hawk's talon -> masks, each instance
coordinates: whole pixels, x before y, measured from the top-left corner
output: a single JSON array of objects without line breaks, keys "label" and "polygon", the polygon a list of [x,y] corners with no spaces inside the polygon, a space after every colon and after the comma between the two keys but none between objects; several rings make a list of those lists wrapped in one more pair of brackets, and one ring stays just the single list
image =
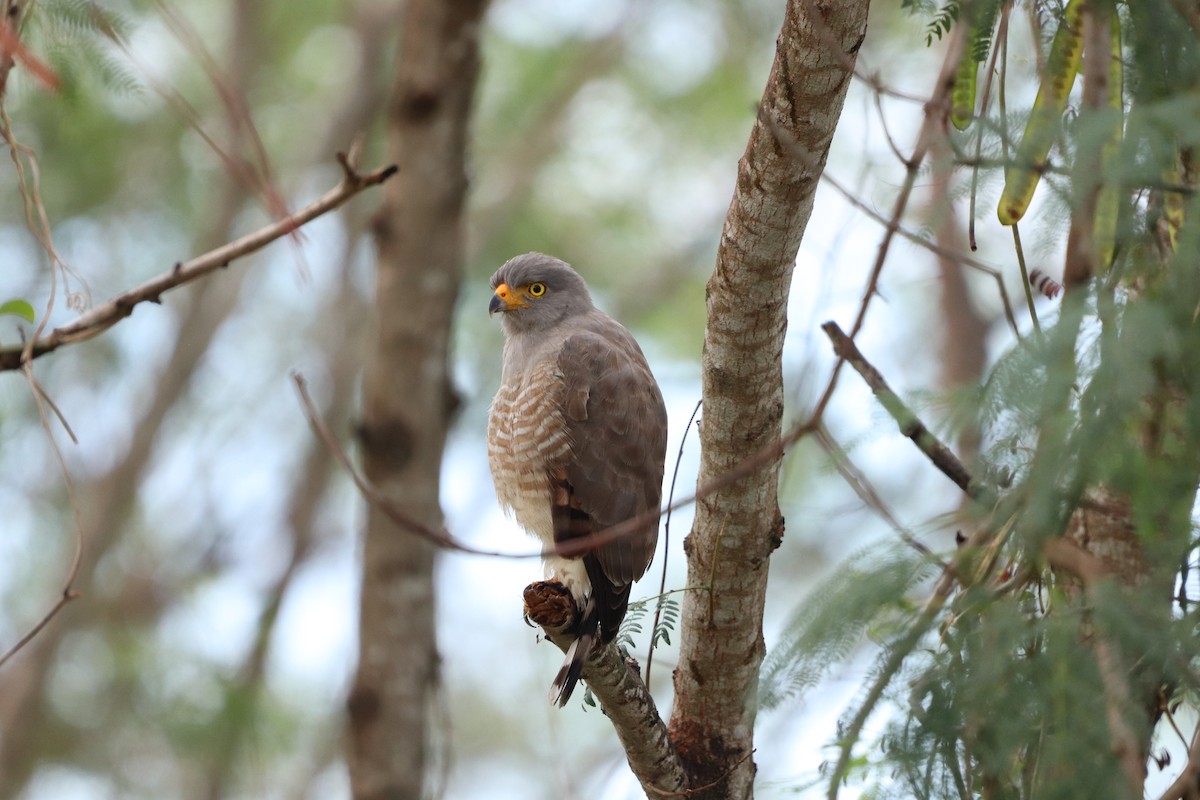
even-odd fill
[{"label": "hawk's talon", "polygon": [[526,620],[546,630],[548,634],[557,635],[571,633],[577,628],[581,615],[569,590],[558,581],[537,581],[527,586],[524,592],[524,616]]}]

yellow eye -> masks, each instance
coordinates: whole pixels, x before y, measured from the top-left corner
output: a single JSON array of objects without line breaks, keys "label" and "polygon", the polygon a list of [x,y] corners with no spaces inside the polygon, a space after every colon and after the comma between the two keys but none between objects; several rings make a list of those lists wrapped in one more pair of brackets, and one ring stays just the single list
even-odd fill
[{"label": "yellow eye", "polygon": [[542,283],[536,282],[529,285],[528,290],[528,294],[533,297],[540,297],[546,293],[546,286]]}]

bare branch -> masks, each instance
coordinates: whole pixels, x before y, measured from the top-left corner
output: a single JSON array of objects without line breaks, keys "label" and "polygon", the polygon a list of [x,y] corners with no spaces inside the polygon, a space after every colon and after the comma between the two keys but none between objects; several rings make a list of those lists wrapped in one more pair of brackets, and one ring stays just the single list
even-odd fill
[{"label": "bare branch", "polygon": [[868,479],[853,462],[823,424],[818,427],[815,436],[817,442],[833,460],[836,468],[846,482],[866,505],[871,508],[890,525],[903,540],[919,553],[937,561],[945,568],[947,565],[936,558],[930,549],[897,520]]},{"label": "bare branch", "polygon": [[74,587],[81,566],[84,546],[84,526],[74,486],[61,451],[53,437],[46,407],[51,407],[74,441],[75,437],[66,421],[53,402],[40,386],[33,375],[31,364],[25,363],[23,371],[32,388],[42,428],[45,432],[64,482],[76,529],[75,548],[72,562],[57,601],[36,625],[0,657],[0,668],[42,631],[67,603],[79,596]]},{"label": "bare branch", "polygon": [[367,501],[401,527],[438,547],[470,554],[517,559],[543,557],[544,552],[520,553],[506,553],[475,548],[459,540],[444,529],[436,529],[422,523],[400,509],[359,472],[333,434],[321,419],[308,392],[305,379],[298,373],[292,374],[307,419],[314,432],[344,469]]},{"label": "bare branch", "polygon": [[[668,494],[667,500],[668,506],[664,514],[663,535],[664,541],[663,548],[664,554],[660,580],[659,597],[665,596],[666,590],[667,570],[670,552],[670,527],[672,508],[674,501],[676,483],[688,435],[702,406],[702,399],[696,405],[682,435]],[[646,657],[645,683],[650,686],[654,649],[653,633]],[[663,607],[660,601],[656,606],[651,632],[658,631]]]},{"label": "bare branch", "polygon": [[831,321],[823,324],[822,328],[829,337],[838,356],[852,366],[869,385],[876,397],[900,427],[901,432],[915,444],[943,474],[947,476],[969,496],[977,500],[986,500],[986,491],[977,483],[973,482],[969,472],[949,447],[939,440],[903,402],[888,385],[884,378],[863,356],[851,338],[844,333],[836,323]]},{"label": "bare branch", "polygon": [[11,658],[31,641],[45,628],[67,603],[80,596],[69,588],[78,567],[78,560],[72,570],[72,579],[68,582],[68,586],[61,593],[58,600],[36,625],[31,628],[21,639],[6,651],[0,658],[0,669],[4,666]]},{"label": "bare branch", "polygon": [[946,56],[932,94],[925,108],[925,117],[912,153],[906,164],[906,175],[897,198],[884,236],[879,246],[872,269],[867,290],[850,333],[851,337],[856,336],[865,321],[869,303],[876,292],[878,281],[888,254],[893,236],[900,228],[900,222],[915,186],[920,167],[936,137],[943,136],[951,104],[950,96],[959,62],[965,56],[967,32],[967,25],[958,25],[950,32]]},{"label": "bare branch", "polygon": [[[989,275],[996,283],[1006,318],[1015,335],[1020,335],[1007,291],[1000,271],[979,260],[946,248],[935,242],[896,224],[895,231],[898,235],[940,257],[958,263]],[[847,187],[835,178],[826,173],[821,176],[823,181],[831,186],[849,202],[884,227],[892,224],[888,219],[865,203]]]},{"label": "bare branch", "polygon": [[361,175],[349,169],[341,183],[302,209],[256,231],[190,260],[176,264],[174,268],[140,285],[115,296],[89,312],[22,347],[0,349],[0,371],[20,369],[25,351],[31,360],[64,346],[94,338],[133,313],[135,306],[148,301],[158,303],[165,292],[198,279],[291,233],[301,226],[339,207],[363,190],[384,182],[396,172],[395,166],[386,166]]}]

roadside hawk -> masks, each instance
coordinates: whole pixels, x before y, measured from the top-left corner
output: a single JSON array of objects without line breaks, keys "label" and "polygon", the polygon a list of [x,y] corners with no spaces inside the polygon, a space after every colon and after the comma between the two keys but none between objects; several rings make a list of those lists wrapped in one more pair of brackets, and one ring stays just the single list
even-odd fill
[{"label": "roadside hawk", "polygon": [[[501,313],[505,341],[501,384],[489,410],[488,458],[500,504],[529,532],[544,542],[546,577],[566,585],[581,613],[577,631],[550,692],[551,703],[564,706],[579,679],[585,658],[595,644],[613,640],[627,609],[631,584],[646,572],[656,547],[668,419],[661,393],[638,343],[622,325],[593,305],[586,283],[566,262],[532,252],[510,259],[492,276],[489,314]],[[559,543],[593,534],[643,514],[652,515],[643,527],[569,558],[555,554]]]}]

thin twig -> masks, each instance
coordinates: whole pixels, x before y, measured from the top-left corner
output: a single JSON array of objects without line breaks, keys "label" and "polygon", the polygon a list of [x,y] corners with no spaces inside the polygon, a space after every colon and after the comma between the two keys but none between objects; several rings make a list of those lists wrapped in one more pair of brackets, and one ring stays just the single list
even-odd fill
[{"label": "thin twig", "polygon": [[[668,507],[665,515],[664,528],[664,553],[659,592],[659,598],[665,597],[668,560],[670,551],[669,538],[671,515],[676,483],[688,434],[702,406],[702,399],[697,402],[682,435],[668,494]],[[662,609],[661,598],[656,604],[651,634],[651,639],[646,658],[645,673],[645,683],[649,688],[650,684],[651,669],[655,647],[655,637],[660,621]]]},{"label": "thin twig", "polygon": [[0,348],[0,371],[19,369],[23,360],[36,358],[64,346],[93,338],[132,314],[135,307],[144,302],[159,302],[165,292],[195,280],[257,250],[292,232],[297,228],[339,207],[366,188],[380,184],[392,176],[397,169],[392,165],[363,174],[357,173],[345,157],[339,155],[345,176],[340,184],[300,210],[261,229],[185,262],[177,263],[175,267],[140,285],[115,296],[91,311],[37,339],[31,341],[22,348]]},{"label": "thin twig", "polygon": [[882,95],[876,92],[874,97],[877,113],[882,131],[886,141],[893,154],[900,163],[907,165],[908,160],[901,152],[893,137],[887,124],[886,118],[882,104]]},{"label": "thin twig", "polygon": [[836,468],[846,482],[866,505],[876,511],[896,532],[909,545],[924,556],[933,560],[945,569],[948,565],[937,558],[927,546],[919,540],[896,519],[865,475],[853,462],[822,423],[814,434],[818,443],[833,460]]},{"label": "thin twig", "polygon": [[1022,279],[1027,306],[1035,331],[1040,333],[1041,329],[1034,301],[1032,288],[1022,243],[1019,232],[1019,222],[1014,222],[1011,227],[1015,251]]},{"label": "thin twig", "polygon": [[[897,224],[896,231],[900,236],[938,256],[986,274],[995,281],[1002,303],[1006,319],[1010,327],[1019,338],[1019,332],[1010,300],[1000,271],[976,259],[943,247],[936,242],[926,238]],[[889,222],[884,216],[857,197],[852,191],[826,172],[821,175],[822,180],[830,185],[850,203],[880,224],[887,226]]]},{"label": "thin twig", "polygon": [[865,322],[869,302],[877,292],[878,282],[888,255],[892,238],[898,230],[916,182],[920,168],[936,136],[943,136],[947,117],[951,108],[950,96],[959,62],[964,55],[967,35],[967,25],[957,25],[949,36],[947,51],[932,94],[925,106],[925,116],[912,154],[905,164],[906,174],[893,207],[893,212],[887,223],[884,236],[878,247],[875,261],[872,267],[866,292],[850,332],[851,337],[856,336]]},{"label": "thin twig", "polygon": [[[29,630],[23,637],[0,657],[0,668],[3,668],[8,661],[42,631],[67,603],[79,596],[75,591],[69,589],[65,589],[55,604],[34,627]],[[77,571],[73,567],[73,572]]]},{"label": "thin twig", "polygon": [[977,250],[975,231],[976,208],[979,171],[979,162],[981,158],[984,129],[982,118],[986,116],[991,101],[991,93],[997,61],[1001,48],[995,40],[1001,40],[1007,37],[1008,24],[1012,6],[1011,2],[1005,1],[1000,11],[1000,16],[985,74],[985,78],[980,105],[980,119],[976,126],[975,149],[975,159],[977,163],[972,168],[969,207],[968,240],[972,253]]},{"label": "thin twig", "polygon": [[546,554],[542,551],[529,553],[507,553],[476,548],[461,541],[444,529],[434,529],[422,523],[401,510],[359,472],[326,424],[322,421],[308,392],[306,380],[296,371],[292,375],[306,417],[311,428],[346,472],[367,501],[386,515],[399,526],[441,548],[477,555],[517,559],[540,557]]},{"label": "thin twig", "polygon": [[973,481],[969,472],[949,447],[939,440],[899,398],[878,371],[863,356],[851,338],[844,333],[836,323],[831,321],[823,324],[822,328],[829,337],[839,358],[847,362],[862,376],[877,398],[899,426],[902,433],[913,441],[917,446],[938,469],[974,500],[987,501],[987,492],[977,483]]},{"label": "thin twig", "polygon": [[[24,366],[24,374],[34,389],[33,393],[42,428],[45,432],[63,479],[76,530],[75,551],[58,600],[36,625],[0,657],[0,668],[42,631],[67,603],[79,596],[73,588],[81,566],[84,543],[83,521],[74,486],[61,451],[53,437],[49,420],[46,411],[46,404],[53,405],[37,383],[32,373],[32,365],[27,362]],[[70,431],[64,418],[63,425]]]}]

